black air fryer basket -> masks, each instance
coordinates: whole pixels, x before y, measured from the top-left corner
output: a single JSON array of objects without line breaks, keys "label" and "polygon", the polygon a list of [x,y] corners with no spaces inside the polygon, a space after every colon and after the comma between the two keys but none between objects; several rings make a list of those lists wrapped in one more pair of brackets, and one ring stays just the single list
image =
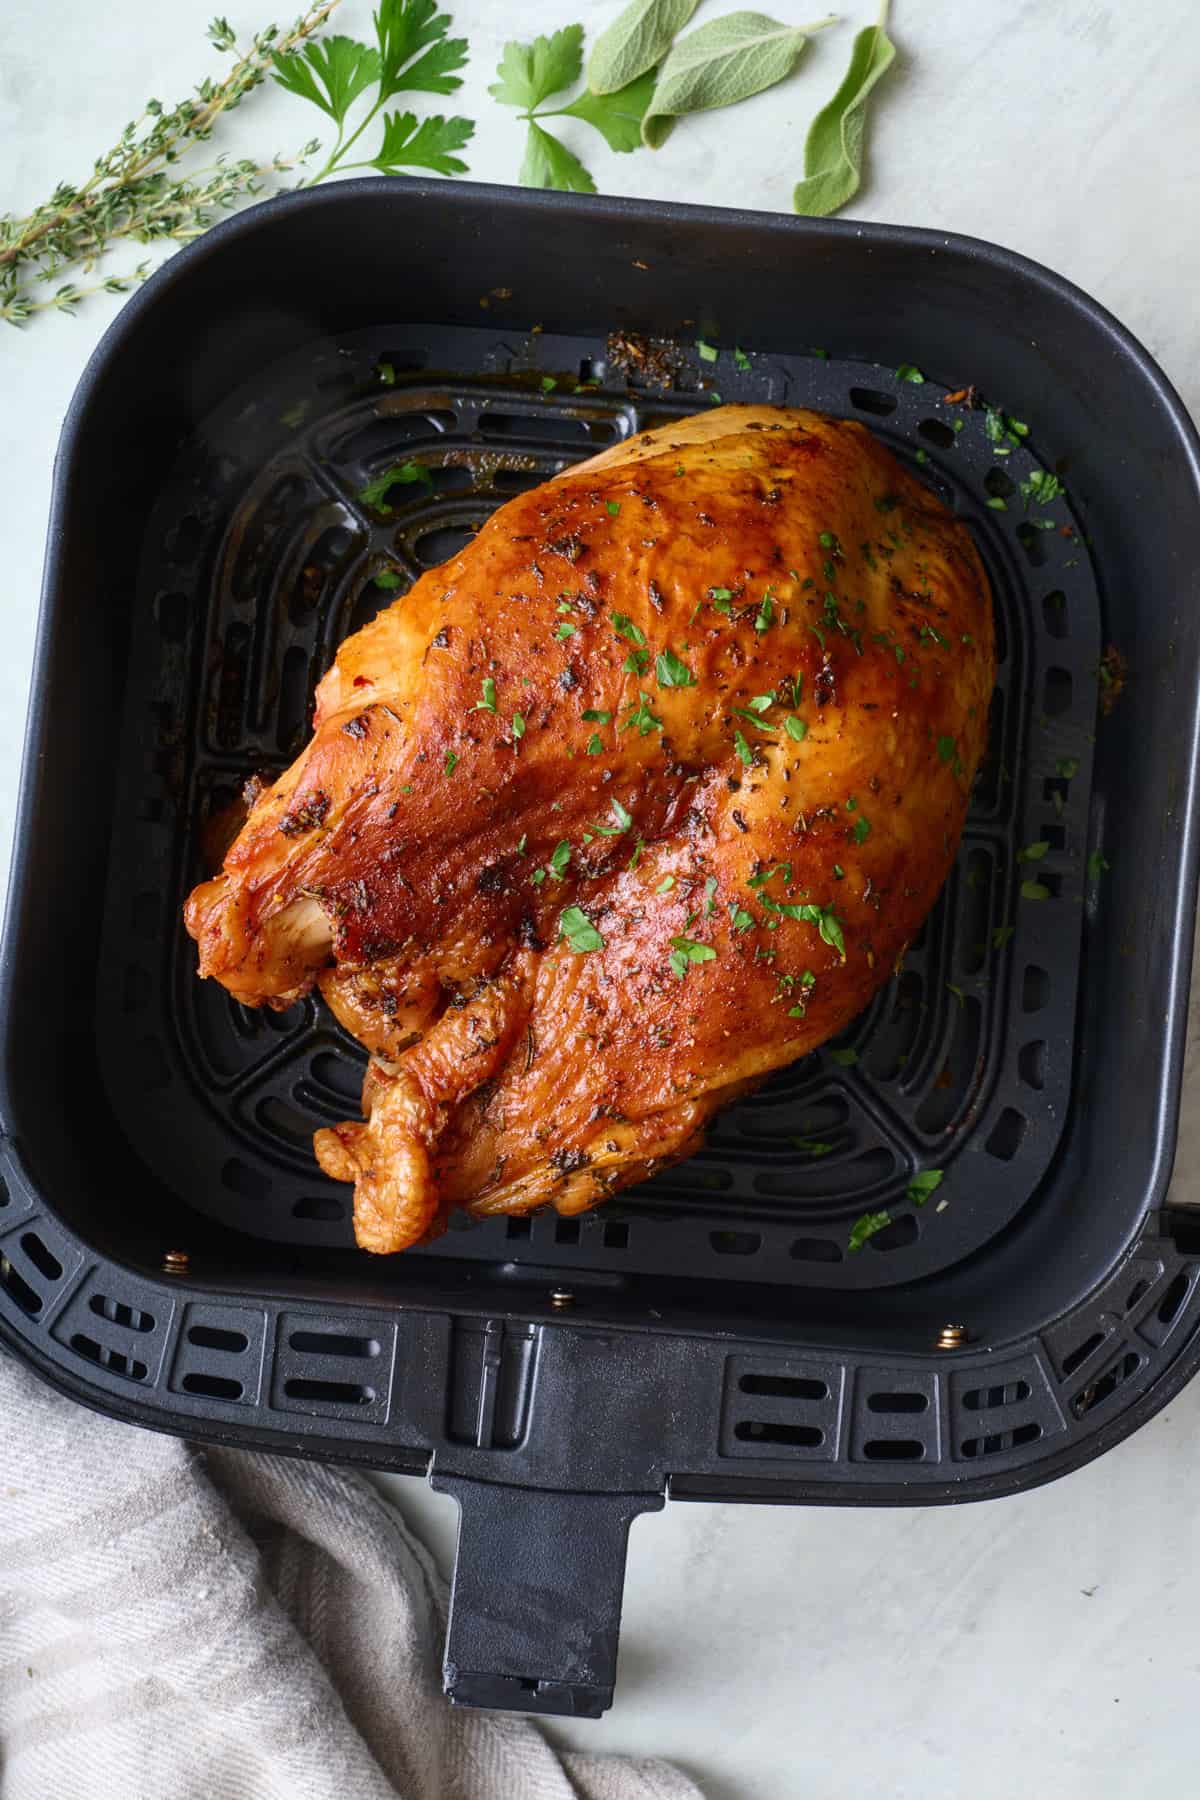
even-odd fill
[{"label": "black air fryer basket", "polygon": [[[1082,293],[1001,249],[930,233],[432,182],[344,183],[251,209],[176,257],[121,312],[80,382],[59,455],[3,968],[0,1327],[10,1347],[80,1400],[132,1421],[196,1437],[428,1475],[462,1506],[445,1682],[456,1702],[595,1715],[611,1700],[627,1525],[670,1498],[919,1504],[1012,1493],[1075,1467],[1139,1425],[1192,1374],[1200,1348],[1200,1226],[1165,1204],[1176,1126],[1197,869],[1195,776],[1200,672],[1200,447],[1175,395],[1142,349]],[[317,1170],[310,1133],[356,1110],[362,1055],[316,1002],[252,1013],[196,975],[179,908],[211,852],[211,825],[252,772],[281,770],[306,739],[313,686],[341,640],[420,572],[452,554],[506,496],[637,430],[719,396],[817,407],[864,420],[970,523],[993,581],[1001,662],[990,747],[954,873],[904,968],[849,1031],[721,1118],[699,1156],[584,1218],[460,1219],[438,1245],[382,1261],[353,1249],[347,1192]],[[355,497],[386,466],[415,458],[431,471],[384,519]],[[631,332],[684,350],[665,389],[622,362]],[[1037,469],[1061,475],[1067,500],[1030,499]],[[853,1221],[884,1210],[891,1223],[851,1251]],[[917,1174],[945,1172],[923,1207]]]}]

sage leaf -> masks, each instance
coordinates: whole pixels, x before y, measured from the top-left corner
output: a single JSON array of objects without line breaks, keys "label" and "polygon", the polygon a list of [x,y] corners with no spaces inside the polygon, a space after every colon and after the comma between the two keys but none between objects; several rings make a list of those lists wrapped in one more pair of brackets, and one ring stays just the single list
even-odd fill
[{"label": "sage leaf", "polygon": [[530,119],[525,153],[518,178],[521,185],[572,192],[596,193],[594,179],[584,166],[559,140]]},{"label": "sage leaf", "polygon": [[811,33],[835,21],[831,18],[803,27],[788,27],[760,13],[738,12],[708,23],[674,45],[660,68],[656,88],[642,126],[642,141],[653,149],[663,145],[678,115],[721,107],[741,101],[777,83],[791,73]]},{"label": "sage leaf", "polygon": [[796,213],[821,217],[835,213],[856,194],[861,183],[867,97],[895,59],[895,47],[885,31],[888,0],[884,1],[878,22],[857,34],[847,72],[832,100],[814,117],[805,145],[805,178],[796,184],[793,203]]},{"label": "sage leaf", "polygon": [[640,148],[642,120],[651,99],[655,83],[655,72],[650,70],[615,92],[598,95],[586,90],[556,115],[544,114],[540,116],[566,116],[582,119],[602,133],[612,150],[622,153]]},{"label": "sage leaf", "polygon": [[633,0],[614,22],[595,42],[588,65],[588,84],[593,94],[602,95],[616,92],[655,67],[668,52],[676,36],[688,22],[696,9],[699,0]]}]

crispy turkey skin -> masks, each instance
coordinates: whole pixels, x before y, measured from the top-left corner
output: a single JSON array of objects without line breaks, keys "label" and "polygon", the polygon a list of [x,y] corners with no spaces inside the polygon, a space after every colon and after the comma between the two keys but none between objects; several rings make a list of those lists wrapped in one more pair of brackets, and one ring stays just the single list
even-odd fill
[{"label": "crispy turkey skin", "polygon": [[862,426],[805,411],[730,406],[635,437],[503,506],[467,547],[343,644],[317,691],[313,739],[291,768],[258,799],[217,876],[194,889],[184,915],[207,975],[247,1004],[285,1006],[317,982],[332,1011],[371,1051],[360,1121],[316,1133],[316,1156],[330,1176],[355,1183],[355,1235],[364,1249],[391,1253],[437,1233],[456,1204],[476,1213],[583,1210],[695,1149],[714,1111],[845,1026],[889,975],[947,877],[985,741],[994,667],[991,595],[970,535]]}]

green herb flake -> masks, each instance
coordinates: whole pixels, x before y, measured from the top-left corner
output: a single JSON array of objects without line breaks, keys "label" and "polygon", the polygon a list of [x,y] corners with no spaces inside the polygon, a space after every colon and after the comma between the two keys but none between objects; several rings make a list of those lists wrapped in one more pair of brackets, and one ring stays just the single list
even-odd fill
[{"label": "green herb flake", "polygon": [[452,775],[459,762],[459,757],[452,750],[446,750],[444,760],[444,774],[448,776]]},{"label": "green herb flake", "polygon": [[596,709],[585,709],[582,714],[583,721],[604,724],[611,722],[612,716],[611,711]]},{"label": "green herb flake", "polygon": [[1097,848],[1089,854],[1086,865],[1089,878],[1097,880],[1102,873],[1109,870],[1112,866],[1109,862]]},{"label": "green herb flake", "polygon": [[898,380],[917,385],[923,385],[926,380],[921,370],[916,366],[910,363],[903,363],[894,371]]},{"label": "green herb flake", "polygon": [[635,846],[628,863],[627,868],[632,871],[637,868],[643,851],[645,846],[643,841],[640,837],[635,841]]},{"label": "green herb flake", "polygon": [[675,884],[675,879],[673,875],[668,872],[657,885],[654,890],[656,894],[661,895],[669,893]]},{"label": "green herb flake", "polygon": [[378,572],[373,579],[376,586],[386,591],[394,591],[402,587],[402,577],[397,571],[388,569]]},{"label": "green herb flake", "polygon": [[802,742],[808,734],[807,722],[790,713],[785,717],[784,726],[787,733],[794,741]]},{"label": "green herb flake", "polygon": [[1033,901],[1041,901],[1050,897],[1050,889],[1042,882],[1026,878],[1020,885],[1020,894],[1022,898]]},{"label": "green herb flake", "polygon": [[763,595],[759,609],[754,622],[754,627],[757,632],[765,632],[771,625],[774,614],[774,609],[771,591],[769,588]]},{"label": "green herb flake", "polygon": [[538,886],[542,885],[545,879],[545,869],[540,867],[531,872],[530,880],[533,885]]},{"label": "green herb flake", "polygon": [[1010,941],[1014,934],[1015,927],[1011,925],[1004,925],[994,929],[991,935],[992,948],[1001,949]]},{"label": "green herb flake", "polygon": [[835,1147],[833,1144],[809,1137],[791,1137],[790,1142],[793,1147],[809,1157],[818,1158],[831,1154]]},{"label": "green herb flake", "polygon": [[589,755],[597,755],[602,753],[603,746],[599,733],[593,732],[588,740],[585,749],[585,753]]},{"label": "green herb flake", "polygon": [[614,500],[609,500],[605,502],[607,514],[612,517],[618,516],[621,510],[621,502]]},{"label": "green herb flake", "polygon": [[511,727],[513,738],[518,742],[524,737],[526,730],[526,722],[524,716],[519,712],[514,712]]},{"label": "green herb flake", "polygon": [[956,748],[955,739],[950,736],[939,736],[936,745],[938,758],[944,765],[952,762],[956,755]]},{"label": "green herb flake", "polygon": [[744,351],[739,347],[735,347],[733,353],[733,357],[735,365],[741,372],[749,371],[751,367],[750,359]]},{"label": "green herb flake", "polygon": [[476,703],[472,710],[484,710],[494,715],[497,711],[495,680],[491,677],[487,677],[482,680],[481,693],[481,699]]},{"label": "green herb flake", "polygon": [[382,361],[376,365],[375,372],[381,385],[391,387],[395,385],[396,377],[394,366],[390,362]]},{"label": "green herb flake", "polygon": [[858,1252],[867,1241],[891,1223],[891,1216],[888,1211],[883,1210],[863,1214],[851,1226],[848,1241],[848,1252]]},{"label": "green herb flake", "polygon": [[910,1203],[916,1207],[922,1207],[941,1184],[944,1178],[944,1171],[939,1169],[918,1172],[906,1189],[906,1197]]},{"label": "green herb flake", "polygon": [[1080,767],[1080,762],[1077,757],[1059,759],[1056,765],[1056,772],[1058,776],[1066,780],[1071,780],[1078,774]]},{"label": "green herb flake", "polygon": [[548,375],[544,375],[541,379],[541,390],[544,394],[548,394],[556,389],[557,385],[557,379]]},{"label": "green herb flake", "polygon": [[568,840],[563,839],[558,842],[549,859],[546,866],[547,872],[556,879],[562,879],[567,871],[571,857],[571,848]]},{"label": "green herb flake", "polygon": [[860,815],[854,824],[852,834],[856,845],[862,845],[871,832],[871,825],[864,815]]},{"label": "green herb flake", "polygon": [[994,495],[988,498],[986,502],[987,507],[993,510],[1000,511],[1007,511],[1007,502],[1002,496]]},{"label": "green herb flake", "polygon": [[611,616],[613,629],[616,635],[639,647],[644,647],[647,641],[644,634],[628,615],[620,612],[614,612]]},{"label": "green herb flake", "polygon": [[696,348],[702,361],[715,364],[718,360],[719,352],[717,348],[703,339],[697,339]]},{"label": "green herb flake", "polygon": [[711,876],[706,879],[705,886],[705,916],[711,916],[715,910],[715,902],[714,898],[718,885],[717,878]]},{"label": "green herb flake", "polygon": [[1051,848],[1048,840],[1039,840],[1026,845],[1017,852],[1017,863],[1034,862],[1042,860]]},{"label": "green herb flake", "polygon": [[527,846],[527,834],[523,833],[518,841],[515,852],[519,855],[525,855]]},{"label": "green herb flake", "polygon": [[743,934],[754,926],[756,922],[752,914],[739,906],[735,902],[730,902],[730,909],[731,926],[734,931]]},{"label": "green herb flake", "polygon": [[671,938],[672,949],[669,958],[669,964],[673,972],[680,980],[684,978],[690,965],[715,960],[716,952],[712,947],[692,940],[683,935]]},{"label": "green herb flake", "polygon": [[743,733],[739,730],[734,732],[734,744],[736,752],[743,765],[750,767],[754,761],[754,755]]},{"label": "green herb flake", "polygon": [[569,638],[575,635],[577,629],[575,625],[569,622],[564,620],[557,627],[554,634],[555,639],[561,641]]},{"label": "green herb flake", "polygon": [[359,501],[384,515],[390,515],[393,509],[386,501],[386,496],[395,485],[420,484],[432,489],[432,478],[428,469],[422,464],[407,460],[404,464],[393,465],[359,490],[356,496]]},{"label": "green herb flake", "polygon": [[640,737],[646,736],[655,729],[661,730],[663,722],[651,709],[646,694],[639,692],[637,706],[632,708],[620,727],[621,732],[636,728]]},{"label": "green herb flake", "polygon": [[669,648],[657,655],[655,662],[655,675],[658,686],[662,688],[684,688],[696,685],[696,679],[689,667]]},{"label": "green herb flake", "polygon": [[830,1060],[838,1066],[845,1067],[855,1066],[860,1059],[857,1050],[850,1048],[834,1048],[829,1051]]},{"label": "green herb flake", "polygon": [[[1032,500],[1040,505],[1047,505],[1065,494],[1065,488],[1057,476],[1050,472],[1042,470],[1034,470],[1028,478],[1019,482],[1019,489],[1027,508]],[[1050,528],[1054,529],[1054,521],[1050,521]]]},{"label": "green herb flake", "polygon": [[572,952],[579,954],[590,953],[605,948],[605,940],[583,909],[576,904],[564,909],[559,919],[559,934],[567,943]]}]

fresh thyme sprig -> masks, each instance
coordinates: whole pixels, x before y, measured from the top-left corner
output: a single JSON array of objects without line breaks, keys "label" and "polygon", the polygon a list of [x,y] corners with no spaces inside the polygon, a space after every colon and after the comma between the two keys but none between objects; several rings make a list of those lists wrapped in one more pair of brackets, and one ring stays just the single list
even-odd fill
[{"label": "fresh thyme sprig", "polygon": [[49,288],[65,270],[89,272],[109,248],[126,240],[144,243],[159,239],[185,241],[202,233],[215,214],[260,193],[268,176],[289,171],[315,153],[319,145],[310,142],[294,157],[275,156],[269,163],[221,158],[193,171],[176,173],[176,166],[194,146],[208,141],[218,120],[265,80],[278,57],[296,50],[322,28],[340,0],[315,0],[286,32],[270,25],[241,50],[228,20],[214,19],[207,35],[220,52],[235,55],[234,65],[220,83],[206,79],[191,96],[169,110],[153,98],[125,128],[115,146],[97,160],[89,177],[79,186],[63,183],[26,217],[0,217],[0,318],[15,325],[50,307],[69,312],[86,295],[99,290],[121,292],[144,276],[149,265],[82,287],[72,281]]}]

